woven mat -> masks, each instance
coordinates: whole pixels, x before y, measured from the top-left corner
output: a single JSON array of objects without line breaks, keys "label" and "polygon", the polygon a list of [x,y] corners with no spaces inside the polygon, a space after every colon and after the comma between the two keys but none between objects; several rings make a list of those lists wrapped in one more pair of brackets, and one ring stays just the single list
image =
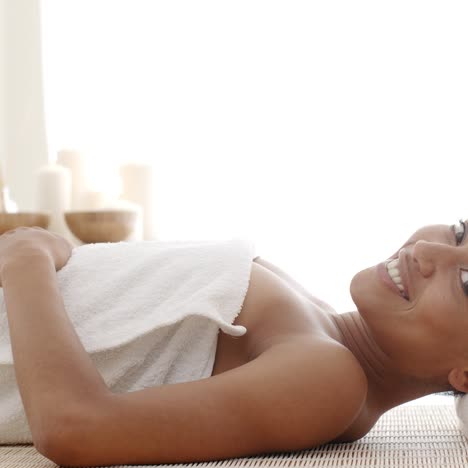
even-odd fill
[{"label": "woven mat", "polygon": [[[374,427],[365,437],[353,443],[329,444],[303,451],[232,459],[200,463],[157,465],[113,465],[122,466],[211,467],[221,468],[256,467],[325,467],[329,468],[336,467],[423,467],[468,468],[468,442],[458,428],[454,405],[401,406],[394,408],[383,415]],[[0,449],[0,468],[29,467],[33,468],[58,466],[39,454],[32,445],[2,445]]]}]

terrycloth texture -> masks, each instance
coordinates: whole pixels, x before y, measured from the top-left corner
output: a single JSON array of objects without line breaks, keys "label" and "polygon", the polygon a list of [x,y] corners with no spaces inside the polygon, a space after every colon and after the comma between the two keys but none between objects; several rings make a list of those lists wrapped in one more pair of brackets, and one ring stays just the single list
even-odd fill
[{"label": "terrycloth texture", "polygon": [[[64,301],[66,311],[83,345],[110,389],[119,393],[135,391],[152,386],[197,380],[210,377],[214,363],[219,328],[233,336],[243,336],[247,331],[245,327],[231,325],[241,310],[248,287],[254,250],[253,243],[241,238],[225,241],[169,242],[150,241],[89,244],[75,248],[67,264],[57,273],[58,285]],[[7,317],[2,289],[0,290],[0,443],[31,443],[32,439],[16,382]]]},{"label": "terrycloth texture", "polygon": [[458,422],[458,426],[461,431],[468,440],[468,395],[464,395],[462,396],[455,396],[454,400],[455,404],[455,408]]}]

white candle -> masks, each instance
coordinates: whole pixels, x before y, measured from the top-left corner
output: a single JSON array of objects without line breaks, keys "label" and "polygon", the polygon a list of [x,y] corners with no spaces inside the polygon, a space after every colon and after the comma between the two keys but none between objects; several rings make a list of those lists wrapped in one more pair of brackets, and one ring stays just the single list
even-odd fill
[{"label": "white candle", "polygon": [[71,174],[69,169],[56,164],[50,164],[40,168],[37,174],[37,186],[36,207],[39,212],[49,212],[50,220],[48,230],[59,234],[70,240],[71,234],[66,225],[64,217],[64,212],[70,210],[71,194]]},{"label": "white candle", "polygon": [[0,160],[0,212],[5,212],[7,211],[6,207],[6,203],[4,197],[4,191],[3,193],[4,188],[4,184],[3,167],[3,161]]},{"label": "white candle", "polygon": [[84,211],[95,210],[101,209],[105,206],[108,201],[108,195],[101,191],[96,191],[90,190],[82,193],[80,205]]},{"label": "white candle", "polygon": [[82,205],[82,198],[83,194],[87,189],[87,185],[86,159],[80,152],[73,150],[68,150],[65,149],[58,151],[57,164],[58,164],[71,170],[71,210],[81,210],[85,208]]},{"label": "white candle", "polygon": [[140,205],[142,209],[143,236],[143,240],[156,240],[155,229],[153,217],[154,190],[153,169],[152,165],[138,164],[126,164],[121,166],[119,170],[122,184],[122,190],[120,198],[134,202]]}]

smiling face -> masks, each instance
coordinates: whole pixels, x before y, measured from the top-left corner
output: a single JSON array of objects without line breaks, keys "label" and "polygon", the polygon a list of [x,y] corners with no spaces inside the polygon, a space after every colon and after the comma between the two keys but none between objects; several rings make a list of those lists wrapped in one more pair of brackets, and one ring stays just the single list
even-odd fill
[{"label": "smiling face", "polygon": [[463,283],[468,283],[468,227],[463,222],[455,225],[436,225],[426,226],[416,231],[401,248],[391,257],[392,261],[387,269],[387,261],[362,271],[355,275],[351,283],[350,291],[359,313],[371,331],[376,341],[398,371],[406,375],[426,379],[446,377],[453,386],[461,391],[467,391],[468,383],[468,358],[468,287],[464,288]]}]

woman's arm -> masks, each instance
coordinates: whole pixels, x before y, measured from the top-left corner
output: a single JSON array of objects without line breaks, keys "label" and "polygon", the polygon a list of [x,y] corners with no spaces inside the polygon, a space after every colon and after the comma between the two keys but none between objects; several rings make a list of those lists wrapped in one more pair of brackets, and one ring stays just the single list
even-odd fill
[{"label": "woman's arm", "polygon": [[4,263],[1,273],[1,277],[8,320],[16,378],[25,411],[36,448],[42,453],[41,444],[47,445],[47,439],[52,431],[64,429],[59,426],[69,415],[73,415],[96,397],[106,392],[108,388],[83,347],[67,315],[58,287],[54,263],[48,255],[39,252],[19,255]]}]

